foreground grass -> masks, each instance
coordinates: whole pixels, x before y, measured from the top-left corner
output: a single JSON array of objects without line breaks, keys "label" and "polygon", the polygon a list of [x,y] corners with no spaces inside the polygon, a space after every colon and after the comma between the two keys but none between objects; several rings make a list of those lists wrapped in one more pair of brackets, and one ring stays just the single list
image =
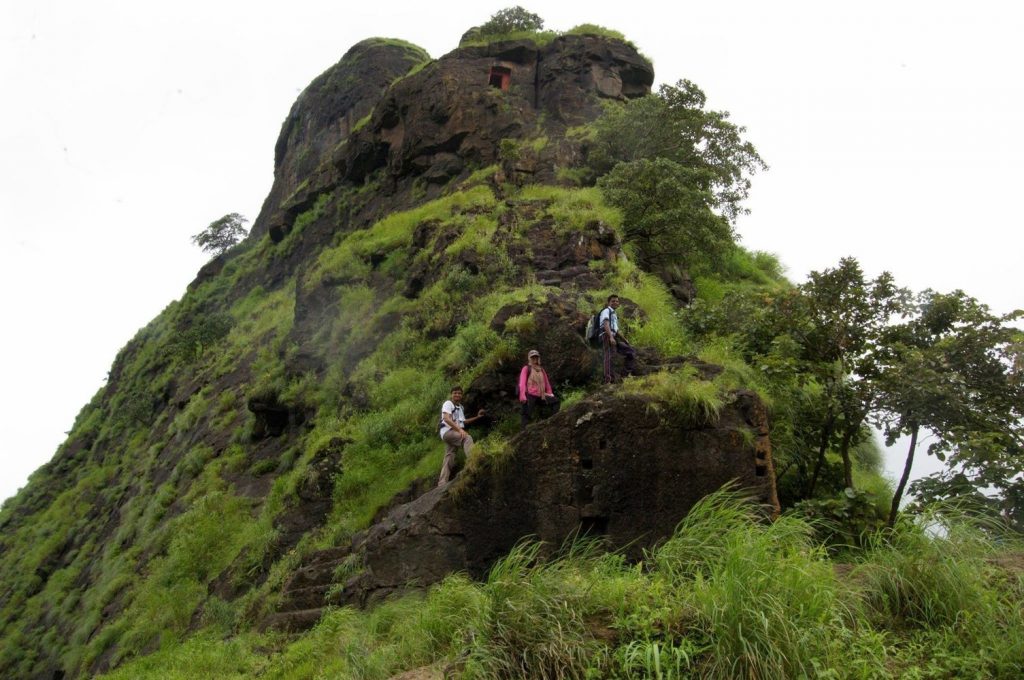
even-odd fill
[{"label": "foreground grass", "polygon": [[698,504],[671,539],[637,565],[588,544],[575,544],[555,560],[539,560],[537,544],[522,544],[494,568],[485,584],[454,575],[424,596],[409,596],[365,613],[346,608],[329,612],[317,627],[298,638],[244,633],[226,640],[203,632],[179,646],[168,647],[117,670],[110,678],[328,678],[386,678],[411,668],[447,666],[464,678],[796,678],[960,677],[1015,678],[1024,673],[1024,580],[1019,572],[993,567],[1000,555],[1021,547],[959,515],[932,516],[927,523],[907,521],[847,555],[839,568],[812,539],[812,526],[793,516],[766,524],[755,508],[729,492],[716,493]]}]

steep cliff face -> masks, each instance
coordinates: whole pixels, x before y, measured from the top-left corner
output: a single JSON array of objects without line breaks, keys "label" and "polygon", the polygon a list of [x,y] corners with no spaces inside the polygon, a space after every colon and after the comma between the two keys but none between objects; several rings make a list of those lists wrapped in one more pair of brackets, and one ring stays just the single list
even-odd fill
[{"label": "steep cliff face", "polygon": [[654,73],[649,63],[627,44],[589,36],[563,36],[540,48],[528,40],[497,42],[489,45],[456,50],[393,84],[374,110],[368,123],[353,133],[347,143],[334,149],[308,181],[276,210],[266,205],[260,219],[268,224],[272,239],[284,238],[298,214],[312,206],[318,196],[347,183],[358,184],[381,172],[381,189],[394,205],[416,180],[428,198],[438,195],[441,187],[470,168],[484,167],[498,160],[501,140],[548,136],[555,141],[524,169],[539,180],[553,180],[556,167],[571,165],[576,149],[563,136],[566,129],[599,116],[601,100],[642,96],[650,91]]},{"label": "steep cliff face", "polygon": [[[541,46],[527,40],[461,49],[416,69],[424,54],[412,46],[377,40],[362,42],[303,92],[285,121],[277,147],[274,185],[249,240],[205,266],[187,292],[130,341],[114,361],[107,383],[84,409],[56,455],[0,513],[0,675],[11,677],[93,674],[205,628],[244,631],[281,609],[275,602],[306,586],[301,606],[312,612],[327,603],[337,559],[359,572],[341,590],[340,602],[368,603],[409,580],[428,585],[455,569],[479,575],[520,537],[531,534],[556,543],[579,529],[604,535],[614,545],[647,546],[666,534],[699,496],[735,478],[773,505],[773,479],[763,411],[754,395],[735,391],[713,369],[639,343],[643,374],[698,369],[688,380],[707,382],[728,403],[717,421],[673,418],[674,401],[643,395],[643,383],[600,389],[599,354],[580,337],[587,317],[613,288],[623,295],[622,319],[636,332],[661,319],[671,326],[675,305],[660,280],[639,270],[622,253],[619,218],[596,190],[552,184],[579,160],[580,144],[564,133],[599,116],[602,100],[643,96],[653,81],[651,66],[626,43],[592,36],[565,36]],[[471,405],[492,414],[478,431],[481,457],[448,487],[420,496],[436,477],[442,449],[435,427],[439,407],[453,381],[465,384]],[[512,385],[527,347],[542,346],[552,378],[568,403],[564,413],[519,435]],[[329,563],[331,579],[301,587],[302,569]]]},{"label": "steep cliff face", "polygon": [[266,215],[277,213],[283,200],[288,198],[316,169],[319,164],[369,116],[391,84],[414,68],[429,61],[429,54],[416,46],[398,41],[375,38],[360,42],[348,50],[339,62],[319,76],[304,89],[288,113],[275,146],[274,182],[252,231],[254,239],[266,234]]}]

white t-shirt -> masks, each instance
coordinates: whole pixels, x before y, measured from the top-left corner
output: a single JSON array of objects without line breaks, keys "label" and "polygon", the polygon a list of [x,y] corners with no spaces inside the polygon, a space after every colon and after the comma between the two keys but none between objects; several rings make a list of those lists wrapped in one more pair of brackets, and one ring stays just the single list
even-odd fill
[{"label": "white t-shirt", "polygon": [[464,428],[465,422],[464,410],[461,404],[457,406],[450,400],[446,400],[443,405],[441,410],[440,437],[443,438],[446,433],[452,429],[444,420],[443,415],[448,414],[451,418],[460,428]]},{"label": "white t-shirt", "polygon": [[619,332],[619,327],[615,311],[611,307],[607,307],[600,313],[599,322],[602,336],[604,333],[604,321],[609,320],[610,325],[613,335]]}]

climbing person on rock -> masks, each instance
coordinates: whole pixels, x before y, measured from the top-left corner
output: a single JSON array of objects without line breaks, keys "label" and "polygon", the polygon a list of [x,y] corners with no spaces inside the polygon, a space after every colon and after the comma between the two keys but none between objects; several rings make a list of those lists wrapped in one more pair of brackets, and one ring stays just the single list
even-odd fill
[{"label": "climbing person on rock", "polygon": [[525,429],[533,414],[541,410],[544,418],[554,414],[559,410],[560,402],[554,394],[547,373],[541,365],[540,351],[533,349],[528,352],[527,363],[520,372],[518,387],[519,400],[521,404],[521,429]]},{"label": "climbing person on rock", "polygon": [[606,306],[600,314],[599,320],[601,329],[603,349],[604,379],[607,384],[616,380],[612,365],[613,354],[617,353],[624,357],[624,375],[632,375],[635,371],[636,351],[619,332],[619,325],[615,309],[619,308],[620,302],[618,295],[613,294],[608,297]]},{"label": "climbing person on rock", "polygon": [[439,428],[440,437],[447,444],[438,483],[438,487],[446,484],[450,479],[457,451],[461,447],[468,458],[474,442],[472,438],[464,429],[466,425],[477,421],[486,415],[485,410],[481,408],[476,416],[466,420],[462,403],[463,392],[461,386],[453,386],[450,395],[450,399],[445,401],[442,407]]}]

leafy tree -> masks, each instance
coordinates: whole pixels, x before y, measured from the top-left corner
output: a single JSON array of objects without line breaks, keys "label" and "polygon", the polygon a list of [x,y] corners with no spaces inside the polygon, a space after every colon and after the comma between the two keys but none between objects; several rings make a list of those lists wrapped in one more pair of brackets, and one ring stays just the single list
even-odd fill
[{"label": "leafy tree", "polygon": [[[879,399],[877,354],[890,318],[904,314],[910,293],[897,287],[888,272],[873,280],[867,279],[855,258],[843,258],[837,267],[811,273],[807,282],[794,289],[773,292],[757,291],[733,295],[712,314],[705,313],[698,320],[715,332],[737,338],[747,361],[771,382],[773,399],[788,412],[773,427],[773,440],[778,432],[786,460],[779,463],[780,475],[793,475],[786,483],[788,498],[811,497],[817,494],[820,481],[825,478],[831,491],[841,481],[843,487],[853,488],[854,451],[871,437],[866,419],[877,407]],[[842,461],[841,476],[826,466],[829,451],[838,451]],[[798,490],[793,479],[802,481]]]},{"label": "leafy tree", "polygon": [[836,268],[812,273],[801,289],[806,307],[804,320],[793,329],[803,348],[808,367],[822,387],[825,411],[820,433],[818,456],[808,491],[809,496],[813,495],[819,472],[834,435],[838,434],[846,487],[853,488],[851,450],[865,435],[865,423],[868,416],[876,408],[879,396],[877,381],[880,370],[877,356],[883,334],[892,316],[904,314],[909,294],[896,286],[890,273],[884,272],[872,281],[866,279],[856,259],[844,257]]},{"label": "leafy tree", "polygon": [[717,262],[734,243],[732,229],[727,220],[710,209],[715,200],[706,186],[708,170],[704,168],[688,168],[666,158],[653,158],[620,163],[598,182],[607,199],[623,211],[625,240],[635,245],[640,265],[650,270],[660,265],[681,262],[691,265],[697,262]]},{"label": "leafy tree", "polygon": [[219,256],[238,243],[248,234],[244,224],[249,221],[243,216],[237,213],[230,213],[212,222],[201,232],[192,237],[193,242],[207,252],[211,252]]},{"label": "leafy tree", "polygon": [[[889,330],[879,381],[882,387],[882,423],[889,446],[901,435],[911,436],[904,470],[892,500],[888,522],[894,523],[911,470],[921,430],[932,433],[927,453],[949,463],[946,490],[963,495],[963,485],[971,485],[977,495],[988,486],[1017,493],[1024,467],[1020,453],[1024,447],[1024,386],[1014,368],[1014,347],[1019,332],[1008,324],[1021,317],[1020,312],[1002,316],[993,315],[986,306],[958,290],[946,295],[927,290],[918,297],[914,316]],[[929,486],[933,494],[941,493],[941,487]]]},{"label": "leafy tree", "polygon": [[530,12],[519,5],[514,7],[502,9],[491,16],[489,20],[480,27],[479,31],[480,35],[498,35],[522,31],[539,31],[543,29],[544,21],[539,15]]},{"label": "leafy tree", "polygon": [[768,168],[752,144],[741,138],[746,129],[729,122],[729,112],[705,110],[706,96],[693,82],[681,80],[674,86],[662,85],[657,94],[632,100],[621,105],[612,105],[594,125],[594,137],[587,163],[598,177],[610,171],[617,163],[644,160],[667,159],[690,171],[691,190],[710,194],[708,204],[720,212],[730,222],[747,211],[739,204],[748,196],[750,185],[749,175]]},{"label": "leafy tree", "polygon": [[949,459],[950,466],[946,470],[914,481],[908,488],[915,498],[914,507],[922,507],[939,501],[952,500],[982,514],[1005,519],[1017,532],[1024,532],[1024,450],[1018,437],[990,433],[986,436],[978,433],[973,441],[963,442]]}]

